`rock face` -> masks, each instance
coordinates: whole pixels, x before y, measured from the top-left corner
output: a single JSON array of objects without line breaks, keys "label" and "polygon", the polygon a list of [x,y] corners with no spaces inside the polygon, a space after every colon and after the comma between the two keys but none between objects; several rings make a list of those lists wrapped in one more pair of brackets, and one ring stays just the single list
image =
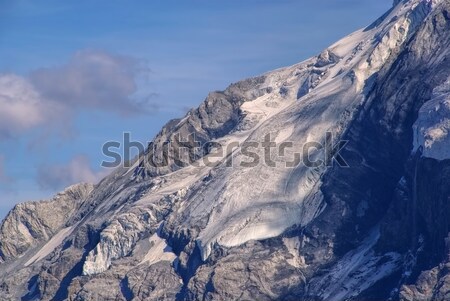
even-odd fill
[{"label": "rock face", "polygon": [[[70,188],[50,201],[17,205],[2,223],[0,235],[0,296],[6,300],[240,300],[446,300],[450,298],[450,184],[449,121],[450,69],[450,1],[396,1],[393,8],[373,24],[342,39],[317,56],[300,63],[233,84],[224,91],[210,93],[204,102],[181,119],[169,122],[129,168],[119,168],[96,186],[81,185]],[[343,149],[313,148],[307,155],[315,164],[296,161],[305,144],[313,142],[333,147],[340,139],[348,141]],[[267,153],[262,142],[286,146]],[[180,147],[187,151],[186,157],[179,156]]]},{"label": "rock face", "polygon": [[93,189],[93,185],[87,184],[79,184],[68,188],[50,200],[46,201],[25,203],[16,205],[7,216],[2,223],[0,230],[0,259],[3,261],[13,260],[22,255],[29,249],[49,240],[62,229],[67,221],[80,207],[82,203],[87,197]]}]

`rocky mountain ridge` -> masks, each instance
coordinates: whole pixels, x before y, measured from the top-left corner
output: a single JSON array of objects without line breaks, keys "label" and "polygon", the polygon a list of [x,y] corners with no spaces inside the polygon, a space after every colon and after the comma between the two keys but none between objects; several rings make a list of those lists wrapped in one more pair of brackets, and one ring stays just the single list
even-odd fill
[{"label": "rocky mountain ridge", "polygon": [[[450,210],[449,102],[450,92],[450,0],[430,1],[394,1],[393,8],[371,25],[354,33],[332,45],[317,56],[300,63],[233,84],[224,91],[210,93],[204,102],[181,119],[169,122],[130,168],[119,168],[94,187],[86,184],[72,187],[48,202],[17,205],[0,226],[0,294],[6,300],[230,300],[445,300],[450,298],[448,263],[449,256]],[[321,165],[313,168],[302,165],[287,168],[286,164],[306,142],[325,142],[327,133],[331,133],[335,141],[349,141],[341,153],[349,167]],[[269,132],[274,143],[293,142],[283,155],[272,153],[270,158],[276,165],[258,164],[250,168],[241,164],[248,159],[239,147],[229,148],[232,143],[263,141]],[[180,141],[177,137],[187,137],[194,133],[200,143],[212,141],[224,147],[226,153],[218,160],[211,151],[191,154],[188,161],[199,162],[206,158],[216,161],[213,165],[177,163],[175,154],[163,151],[168,142],[192,150],[195,146],[191,140]],[[312,158],[325,160],[326,152],[319,149],[311,153]],[[264,157],[263,149],[257,149],[260,159]],[[233,159],[232,168],[226,163]]]}]

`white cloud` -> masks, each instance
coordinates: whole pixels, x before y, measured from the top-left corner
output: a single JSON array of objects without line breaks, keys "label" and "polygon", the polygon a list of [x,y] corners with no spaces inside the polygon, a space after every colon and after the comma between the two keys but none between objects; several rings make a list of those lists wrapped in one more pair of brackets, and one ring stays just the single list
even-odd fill
[{"label": "white cloud", "polygon": [[89,159],[83,155],[77,155],[66,165],[59,165],[41,166],[38,170],[37,182],[42,189],[59,189],[74,184],[83,182],[96,184],[102,179],[109,174],[110,170],[95,171],[90,165]]},{"label": "white cloud", "polygon": [[110,111],[125,115],[136,114],[152,110],[156,107],[148,103],[150,97],[144,97],[138,100],[136,96],[138,79],[150,71],[140,61],[124,56],[113,55],[102,51],[85,50],[77,52],[66,65],[50,68],[44,68],[33,71],[26,77],[10,74],[0,74],[0,137],[12,137],[39,126],[57,125],[67,127],[75,114],[81,109],[98,109],[102,111]]},{"label": "white cloud", "polygon": [[36,89],[24,78],[13,74],[4,74],[0,76],[0,137],[5,137],[13,136],[24,131],[46,123],[52,114],[61,114],[62,108],[59,104],[51,101],[43,100]]}]

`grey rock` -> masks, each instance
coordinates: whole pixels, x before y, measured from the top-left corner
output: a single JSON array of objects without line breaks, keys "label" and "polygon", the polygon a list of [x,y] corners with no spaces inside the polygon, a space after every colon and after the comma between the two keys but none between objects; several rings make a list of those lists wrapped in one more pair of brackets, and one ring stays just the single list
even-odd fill
[{"label": "grey rock", "polygon": [[87,184],[80,184],[68,188],[50,200],[46,201],[23,203],[15,206],[3,221],[0,227],[0,258],[4,261],[11,260],[24,254],[26,251],[40,243],[48,241],[54,235],[65,225],[68,220],[77,210],[93,189],[93,185]]}]

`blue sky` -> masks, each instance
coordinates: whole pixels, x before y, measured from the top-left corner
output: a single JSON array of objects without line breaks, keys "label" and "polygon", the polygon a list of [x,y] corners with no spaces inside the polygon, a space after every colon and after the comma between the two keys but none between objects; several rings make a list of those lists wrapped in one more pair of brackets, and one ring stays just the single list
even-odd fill
[{"label": "blue sky", "polygon": [[265,1],[261,0],[183,1],[24,1],[0,0],[0,218],[17,202],[50,197],[57,191],[77,181],[96,181],[107,172],[99,168],[104,157],[101,152],[102,144],[110,140],[121,140],[122,132],[131,132],[133,139],[144,142],[150,140],[165,122],[172,118],[180,117],[191,107],[197,106],[206,96],[209,91],[223,89],[230,83],[280,67],[296,63],[316,54],[340,38],[371,23],[391,6],[392,0],[367,0]]}]

